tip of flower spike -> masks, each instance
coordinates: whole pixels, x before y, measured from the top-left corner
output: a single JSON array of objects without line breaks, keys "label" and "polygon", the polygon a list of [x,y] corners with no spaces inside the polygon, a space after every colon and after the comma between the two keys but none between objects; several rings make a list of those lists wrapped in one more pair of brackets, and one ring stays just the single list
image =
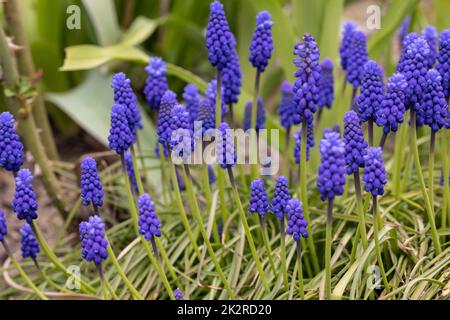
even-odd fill
[{"label": "tip of flower spike", "polygon": [[96,161],[91,157],[85,157],[82,159],[81,168],[86,168],[86,169],[94,167],[96,167]]},{"label": "tip of flower spike", "polygon": [[218,10],[222,11],[223,9],[223,4],[217,0],[216,0],[210,4],[210,10],[213,11],[220,11]]},{"label": "tip of flower spike", "polygon": [[407,82],[403,74],[396,72],[398,73],[394,73],[388,80],[387,88],[390,90],[394,90],[403,91],[405,90],[407,86]]},{"label": "tip of flower spike", "polygon": [[292,85],[286,80],[282,82],[281,89],[283,93],[288,93],[292,91]]},{"label": "tip of flower spike", "polygon": [[130,82],[130,80],[126,77],[125,73],[121,72],[114,74],[113,78],[112,79],[112,84],[113,88],[114,86],[122,84],[124,82]]},{"label": "tip of flower spike", "polygon": [[33,177],[31,172],[29,169],[25,168],[20,170],[19,170],[17,174],[17,179],[20,179],[20,181],[26,183],[30,183],[33,181]]},{"label": "tip of flower spike", "polygon": [[176,104],[173,108],[172,112],[173,112],[174,115],[178,115],[183,113],[186,112],[186,107],[184,105],[180,104]]},{"label": "tip of flower spike", "polygon": [[159,57],[154,57],[150,58],[149,63],[145,70],[148,74],[148,75],[156,77],[159,76],[166,74],[167,70],[166,64],[165,63],[163,59]]},{"label": "tip of flower spike", "polygon": [[288,180],[285,176],[278,176],[279,177],[276,177],[275,181],[277,182],[275,183],[286,184],[287,184]]},{"label": "tip of flower spike", "polygon": [[344,32],[352,31],[352,30],[356,29],[356,23],[353,21],[345,21],[343,25],[343,28]]},{"label": "tip of flower spike", "polygon": [[166,105],[173,105],[177,104],[176,95],[173,91],[169,90],[167,90],[162,97],[161,100],[160,104],[161,106]]},{"label": "tip of flower spike", "polygon": [[346,113],[344,116],[344,124],[346,125],[350,123],[360,123],[360,119],[358,115],[354,110],[351,110],[347,112]]},{"label": "tip of flower spike", "polygon": [[437,39],[438,37],[438,32],[436,28],[432,25],[428,25],[422,30],[422,34],[425,39]]},{"label": "tip of flower spike", "polygon": [[415,59],[418,55],[424,58],[427,56],[430,50],[429,46],[426,40],[425,40],[416,34],[414,33],[410,33],[405,39],[404,43],[407,44],[406,51],[406,55],[412,59]]},{"label": "tip of flower spike", "polygon": [[258,179],[253,180],[250,186],[250,187],[252,190],[262,187],[264,187],[264,181],[260,178],[256,178]]},{"label": "tip of flower spike", "polygon": [[367,153],[366,158],[367,160],[374,159],[378,159],[383,156],[383,151],[381,147],[371,147],[367,149]]},{"label": "tip of flower spike", "polygon": [[12,114],[8,112],[4,112],[0,114],[0,124],[5,125],[12,126],[14,123],[14,118]]},{"label": "tip of flower spike", "polygon": [[364,66],[364,73],[368,75],[375,75],[382,76],[383,74],[383,70],[374,60],[370,60],[366,62]]},{"label": "tip of flower spike", "polygon": [[320,64],[323,71],[332,71],[333,69],[333,61],[329,58],[325,58]]},{"label": "tip of flower spike", "polygon": [[218,130],[222,132],[223,132],[227,130],[230,130],[230,126],[225,122],[223,122],[219,125]]},{"label": "tip of flower spike", "polygon": [[[271,19],[271,15],[268,11],[264,10],[259,13],[258,13],[256,17],[257,23],[259,25],[263,24]],[[270,21],[271,26],[274,23]]]},{"label": "tip of flower spike", "polygon": [[[197,94],[199,91],[197,87],[193,84],[187,84],[184,89],[184,94],[191,95]],[[183,94],[183,98],[185,99],[184,96]]]}]

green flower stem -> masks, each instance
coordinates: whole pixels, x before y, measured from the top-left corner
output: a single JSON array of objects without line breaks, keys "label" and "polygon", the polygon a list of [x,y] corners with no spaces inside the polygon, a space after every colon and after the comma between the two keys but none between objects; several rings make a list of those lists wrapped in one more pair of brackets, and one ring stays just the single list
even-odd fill
[{"label": "green flower stem", "polygon": [[332,232],[333,210],[333,200],[329,199],[327,203],[327,212],[326,229],[325,252],[325,292],[327,300],[331,300],[331,252]]},{"label": "green flower stem", "polygon": [[205,196],[208,207],[210,207],[210,206],[212,202],[212,194],[210,185],[209,180],[208,166],[207,165],[204,161],[202,164],[202,173],[203,175]]},{"label": "green flower stem", "polygon": [[298,271],[299,289],[300,297],[303,301],[304,297],[304,289],[303,278],[302,263],[301,258],[302,254],[301,249],[301,241],[299,240],[296,241],[297,245],[297,265]]},{"label": "green flower stem", "polygon": [[169,194],[170,202],[170,204],[174,203],[172,192],[169,191],[171,190],[170,179],[167,171],[167,167],[165,159],[163,147],[162,145],[158,143],[158,147],[160,156],[160,162],[162,174],[162,178],[163,182],[162,191],[164,195],[166,203],[167,203],[167,194]]},{"label": "green flower stem", "polygon": [[[30,224],[32,228],[40,247],[49,260],[53,263],[55,267],[61,271],[68,277],[72,277],[74,275],[67,270],[63,264],[61,263],[52,250],[49,246],[38,226],[37,223],[34,221]],[[97,290],[85,282],[80,278],[81,289],[86,293],[92,293],[96,294]]]},{"label": "green flower stem", "polygon": [[288,156],[290,153],[290,148],[289,150],[291,138],[291,126],[289,126],[286,130],[285,136],[284,149],[284,154],[286,155],[284,158],[284,167],[282,168],[283,172],[284,175],[289,178],[289,183],[292,179],[290,177],[290,168],[291,170],[290,161],[290,157]]},{"label": "green flower stem", "polygon": [[[306,119],[303,119],[302,125],[302,129],[301,150],[301,159],[299,169],[300,167],[300,189],[301,201],[303,202],[304,214],[307,221],[311,223],[309,212],[308,202],[307,187],[307,176],[306,172],[307,168],[306,152],[307,134],[307,126]],[[309,229],[309,237],[307,238],[307,242],[311,255],[312,265],[315,273],[317,274],[320,272],[320,268],[314,243],[314,239],[312,233]],[[310,226],[307,227],[310,229]]]},{"label": "green flower stem", "polygon": [[279,219],[280,229],[280,247],[281,255],[282,267],[283,281],[286,292],[287,291],[289,290],[288,283],[287,269],[286,256],[285,236],[286,236],[285,228],[285,224],[284,217],[281,219]]},{"label": "green flower stem", "polygon": [[190,227],[186,212],[184,207],[183,202],[179,188],[178,181],[176,175],[175,167],[172,161],[170,155],[168,158],[171,177],[173,185],[173,188],[175,192],[176,201],[180,214],[183,225],[187,233],[199,261],[201,261],[201,254],[199,249],[197,245],[196,237],[194,237],[191,227]]},{"label": "green flower stem", "polygon": [[[225,224],[228,218],[228,211],[226,206],[225,195],[225,179],[223,171],[222,171],[219,166],[217,174],[217,182],[219,189],[219,194],[221,213],[222,222]],[[226,236],[224,233],[224,238],[226,238]]]},{"label": "green flower stem", "polygon": [[259,175],[258,152],[257,140],[256,127],[257,113],[258,105],[257,105],[259,93],[260,81],[261,72],[257,69],[255,77],[254,92],[252,104],[251,121],[251,134],[250,149],[251,151],[250,158],[252,153],[256,158],[256,164],[251,163],[251,174],[252,180],[257,179]]},{"label": "green flower stem", "polygon": [[183,171],[183,175],[186,182],[186,188],[188,195],[191,199],[194,206],[192,209],[192,213],[197,222],[204,241],[212,261],[215,266],[217,272],[230,298],[233,299],[235,298],[234,293],[231,288],[223,272],[219,262],[216,257],[208,236],[204,227],[204,223],[202,219],[199,207],[196,199],[195,194],[192,183],[192,179],[190,174],[188,165],[184,164],[182,167]]},{"label": "green flower stem", "polygon": [[430,139],[430,143],[429,164],[428,172],[429,176],[429,185],[428,183],[429,194],[430,204],[434,213],[434,167],[435,149],[436,133],[432,130],[431,129]]},{"label": "green flower stem", "polygon": [[[404,123],[400,128],[399,132],[395,136],[395,144],[393,164],[393,193],[398,200],[401,192],[400,191],[401,174],[402,164],[404,164],[403,158],[404,156],[406,145],[406,141],[408,130],[408,126]],[[407,118],[406,120],[406,116],[404,122],[407,123]]]},{"label": "green flower stem", "polygon": [[41,300],[48,300],[48,298],[36,287],[17,261],[10,250],[5,240],[1,241],[8,256],[11,260],[13,264],[18,271],[22,278],[26,283],[35,293]]},{"label": "green flower stem", "polygon": [[[139,167],[137,161],[134,145],[131,145],[130,152],[131,150],[133,168],[135,173],[135,176],[137,183],[139,194],[140,195],[144,194],[144,190],[140,173]],[[125,173],[127,172],[126,169],[126,165],[125,168]]]},{"label": "green flower stem", "polygon": [[366,250],[368,246],[365,217],[365,213],[363,204],[362,193],[359,170],[355,172],[354,173],[354,177],[355,189],[356,199],[359,215],[360,220],[359,224],[360,234],[362,241],[363,249]]},{"label": "green flower stem", "polygon": [[381,149],[384,149],[384,146],[387,139],[388,133],[383,132],[382,136],[380,140],[379,147],[381,147]]},{"label": "green flower stem", "polygon": [[[441,154],[443,165],[444,188],[444,192],[441,218],[441,228],[447,228],[447,218],[450,218],[450,198],[448,195],[450,194],[449,181],[448,176],[449,178],[449,160],[448,145],[448,141],[450,141],[450,137],[447,138],[448,130],[441,130]],[[448,217],[446,216],[448,212]]]},{"label": "green flower stem", "polygon": [[[29,43],[24,29],[22,24],[22,20],[20,14],[20,8],[17,0],[9,0],[4,3],[4,16],[7,22],[11,35],[14,40],[14,44],[21,48],[16,52],[17,62],[17,67],[20,75],[26,77],[31,82],[36,76],[36,71]],[[43,96],[39,91],[34,98],[32,104],[32,109],[33,115],[39,128],[40,136],[44,147],[49,159],[58,161],[59,157],[55,141],[52,132],[46,108]]]},{"label": "green flower stem", "polygon": [[108,245],[107,249],[108,255],[112,262],[115,268],[122,280],[128,288],[130,290],[132,297],[136,300],[143,300],[143,298],[130,282],[122,268],[119,263],[113,250],[111,246],[111,242],[107,238],[105,234],[105,238],[107,239],[109,245]]},{"label": "green flower stem", "polygon": [[268,233],[266,224],[265,216],[258,215],[259,217],[261,230],[263,238],[263,241],[265,245],[267,252],[269,260],[269,263],[275,276],[277,275],[277,273],[273,259],[272,254],[272,252],[268,236]]},{"label": "green flower stem", "polygon": [[373,131],[373,119],[369,119],[368,122],[367,131],[368,129],[368,142],[370,147],[374,146],[373,145],[373,136],[374,132]]},{"label": "green flower stem", "polygon": [[[13,96],[5,97],[6,104],[9,109],[14,115],[18,121],[20,127],[21,135],[26,147],[31,153],[35,161],[41,169],[42,174],[41,179],[48,194],[56,207],[63,217],[67,216],[68,208],[67,204],[61,193],[61,189],[57,178],[50,165],[50,162],[45,150],[38,131],[32,111],[31,106],[28,102],[27,97],[22,96],[19,92]],[[4,89],[16,90],[19,83],[19,75],[17,71],[15,62],[12,56],[3,28],[0,28],[0,60],[3,73],[3,80]]]},{"label": "green flower stem", "polygon": [[[144,247],[150,260],[150,261],[155,268],[170,298],[173,300],[175,299],[173,293],[172,289],[168,281],[166,276],[157,260],[155,258],[147,242],[143,236],[139,232],[138,220],[139,218],[133,195],[132,195],[130,183],[129,178],[126,171],[126,166],[125,159],[123,153],[119,156],[121,157],[122,171],[124,179],[129,205],[131,216],[132,217],[135,231]],[[168,265],[169,270],[172,265]]]},{"label": "green flower stem", "polygon": [[150,186],[147,169],[145,165],[145,159],[139,136],[138,132],[137,134],[136,132],[136,141],[137,149],[139,156],[142,169],[144,177],[144,180],[146,184],[147,190],[151,190]]},{"label": "green flower stem", "polygon": [[421,188],[430,225],[434,247],[435,254],[437,255],[442,252],[440,244],[439,237],[436,227],[433,207],[431,206],[430,202],[426,188],[422,170],[420,160],[417,143],[416,128],[416,120],[415,111],[411,107],[410,118],[411,152],[413,152],[415,166],[418,177],[419,183]]},{"label": "green flower stem", "polygon": [[379,228],[381,228],[381,224],[379,227],[379,216],[377,208],[377,197],[373,195],[373,221],[374,237],[376,254],[380,270],[380,272],[385,288],[386,291],[389,291],[390,289],[389,283],[388,283],[383,263],[381,254],[381,250],[379,242]]},{"label": "green flower stem", "polygon": [[108,280],[105,276],[101,264],[100,264],[96,266],[100,277],[102,292],[102,296],[104,300],[107,300],[107,292],[108,290],[111,296],[114,300],[119,300],[119,298],[112,287],[111,286]]},{"label": "green flower stem", "polygon": [[37,260],[35,259],[33,259],[33,261],[36,267],[46,282],[61,292],[66,293],[72,294],[74,292],[70,290],[69,290],[64,287],[59,285],[53,281],[41,267]]},{"label": "green flower stem", "polygon": [[241,201],[239,195],[232,170],[232,168],[227,168],[229,177],[232,187],[233,192],[240,216],[241,221],[244,227],[245,232],[250,248],[253,258],[255,261],[256,268],[257,268],[260,275],[261,280],[266,291],[268,293],[270,292],[270,288],[267,282],[266,277],[257,253],[253,238],[250,231]]},{"label": "green flower stem", "polygon": [[238,172],[239,172],[239,176],[242,188],[245,193],[248,193],[249,189],[248,188],[248,183],[246,179],[246,177],[244,171],[244,166],[241,164],[237,164]]}]

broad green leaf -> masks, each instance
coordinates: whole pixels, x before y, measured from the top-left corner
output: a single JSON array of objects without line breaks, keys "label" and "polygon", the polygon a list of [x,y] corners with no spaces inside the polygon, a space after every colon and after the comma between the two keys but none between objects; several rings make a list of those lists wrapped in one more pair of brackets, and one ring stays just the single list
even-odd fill
[{"label": "broad green leaf", "polygon": [[114,2],[113,0],[81,0],[88,13],[91,22],[94,28],[97,38],[99,44],[104,46],[116,44],[121,37],[122,33],[117,20],[117,14]]},{"label": "broad green leaf", "polygon": [[[112,77],[109,75],[104,75],[97,71],[90,71],[84,83],[70,91],[62,93],[49,93],[45,95],[46,99],[54,104],[78,124],[82,128],[99,141],[105,145],[109,144],[107,138],[108,138],[110,122],[110,113],[113,102],[112,90],[110,86]],[[146,149],[153,148],[156,141],[155,132],[153,125],[146,115],[143,112],[143,122],[144,128],[141,133]]]},{"label": "broad green leaf", "polygon": [[137,61],[137,62],[146,63],[148,59],[147,55],[140,50],[134,47],[119,44],[117,45],[106,47],[101,47],[94,45],[84,45],[74,46],[66,48],[66,57],[63,65],[60,69],[60,71],[64,71],[85,70],[95,68],[100,66],[103,64],[116,60]]},{"label": "broad green leaf", "polygon": [[152,35],[157,28],[160,24],[166,21],[166,19],[162,18],[155,20],[150,19],[142,16],[135,18],[132,24],[124,34],[120,42],[121,44],[131,46],[139,45]]}]

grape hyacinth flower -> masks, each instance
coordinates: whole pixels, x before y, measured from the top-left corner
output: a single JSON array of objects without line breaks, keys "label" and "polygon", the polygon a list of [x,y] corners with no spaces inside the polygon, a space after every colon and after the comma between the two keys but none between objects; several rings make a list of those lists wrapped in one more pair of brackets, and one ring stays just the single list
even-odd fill
[{"label": "grape hyacinth flower", "polygon": [[134,137],[136,134],[136,129],[143,129],[142,121],[142,117],[138,106],[136,97],[131,86],[131,82],[122,71],[114,75],[112,79],[112,86],[114,93],[114,100],[116,104],[121,104],[125,106],[127,115],[128,122],[130,129]]},{"label": "grape hyacinth flower", "polygon": [[276,271],[275,265],[272,258],[272,254],[268,237],[266,225],[266,213],[270,211],[270,203],[264,183],[262,179],[258,178],[253,181],[250,186],[250,191],[251,189],[249,204],[248,213],[258,213],[264,243],[268,253],[269,258],[269,262],[274,273],[274,274],[278,273]]},{"label": "grape hyacinth flower", "polygon": [[294,124],[298,124],[304,122],[308,124],[312,124],[319,97],[320,70],[319,59],[320,53],[316,42],[312,36],[306,33],[303,37],[303,42],[298,43],[295,47],[294,54],[300,57],[294,59],[294,63],[298,68],[295,74],[296,80],[293,88],[294,96],[294,101],[296,110],[294,114],[293,121]]},{"label": "grape hyacinth flower", "polygon": [[197,118],[198,114],[200,108],[201,96],[197,87],[193,84],[189,84],[185,86],[183,95],[182,96],[186,103],[186,108],[189,113],[190,118],[190,122],[194,122]]},{"label": "grape hyacinth flower", "polygon": [[387,182],[386,177],[386,171],[384,166],[382,157],[383,153],[382,149],[379,147],[370,147],[365,158],[365,162],[363,174],[363,180],[365,184],[365,190],[372,194],[373,202],[373,219],[374,227],[373,225],[376,254],[381,275],[386,289],[389,289],[389,284],[387,280],[382,259],[378,233],[381,226],[378,226],[378,222],[382,219],[378,216],[377,203],[377,197],[384,194],[384,186]]},{"label": "grape hyacinth flower", "polygon": [[448,101],[450,97],[450,29],[446,29],[440,34],[439,45],[439,50],[437,60],[438,61],[436,67],[437,71],[441,74],[442,78],[442,83],[444,91],[444,95]]},{"label": "grape hyacinth flower", "polygon": [[352,110],[346,113],[344,117],[344,137],[345,149],[346,171],[348,175],[356,173],[359,173],[359,168],[364,167],[364,157],[367,152],[368,143],[364,139],[364,135],[361,128],[361,121],[357,113]]},{"label": "grape hyacinth flower", "polygon": [[147,241],[151,241],[155,237],[161,237],[160,229],[162,225],[159,221],[154,206],[151,196],[145,193],[139,197],[138,201],[139,211],[139,217],[138,224],[140,228],[138,233],[142,234]]},{"label": "grape hyacinth flower", "polygon": [[168,84],[166,76],[167,70],[166,64],[161,58],[157,57],[153,57],[149,59],[149,63],[145,70],[148,76],[144,90],[145,97],[147,102],[151,109],[159,110],[162,97],[168,89]]},{"label": "grape hyacinth flower", "polygon": [[344,191],[343,187],[346,181],[345,158],[345,144],[340,138],[339,134],[333,131],[327,131],[320,143],[319,149],[321,154],[321,162],[319,167],[317,185],[321,195],[321,200],[333,200],[337,196],[342,195]]},{"label": "grape hyacinth flower", "polygon": [[434,68],[433,67],[436,61],[437,55],[437,44],[439,35],[435,27],[431,25],[427,25],[422,31],[422,35],[423,37],[427,42],[430,50],[428,55],[427,58],[427,64],[428,69]]},{"label": "grape hyacinth flower", "polygon": [[81,222],[79,226],[79,230],[82,252],[81,254],[82,258],[88,262],[93,262],[97,265],[100,265],[102,261],[106,259],[108,254],[107,253],[108,242],[105,238],[105,226],[102,220],[99,216],[95,215],[90,217],[88,221]]},{"label": "grape hyacinth flower", "polygon": [[364,71],[363,82],[360,93],[355,100],[355,104],[358,110],[359,115],[362,122],[368,122],[368,129],[369,145],[373,145],[373,124],[376,120],[376,115],[383,99],[384,94],[383,71],[374,60],[369,60],[364,66]]},{"label": "grape hyacinth flower", "polygon": [[383,152],[381,148],[377,147],[372,147],[368,149],[367,153],[364,158],[363,182],[365,183],[365,190],[371,193],[373,197],[379,196],[384,194],[384,186],[387,181],[386,176],[386,172],[384,167],[382,158]]},{"label": "grape hyacinth flower", "polygon": [[292,235],[295,241],[299,241],[301,237],[308,238],[308,233],[306,229],[308,224],[304,217],[303,212],[302,202],[295,198],[289,200],[286,206],[286,210],[288,214],[288,227],[286,231],[287,234]]},{"label": "grape hyacinth flower", "polygon": [[404,102],[405,98],[404,92],[405,92],[407,85],[405,78],[401,73],[394,73],[389,79],[383,99],[377,112],[376,123],[378,126],[383,127],[383,135],[380,143],[380,147],[383,148],[388,132],[397,132],[399,126],[404,120],[405,111],[406,111]]},{"label": "grape hyacinth flower", "polygon": [[354,89],[354,93],[356,93],[357,88],[361,86],[363,82],[364,66],[368,60],[368,55],[366,34],[364,32],[357,30],[353,31],[353,32],[349,42],[349,46],[350,50],[347,63],[348,63],[346,70],[347,71],[346,76],[347,81],[352,85]]},{"label": "grape hyacinth flower", "polygon": [[230,31],[228,23],[223,9],[223,5],[217,0],[210,4],[210,13],[206,33],[206,47],[208,50],[208,58],[213,67],[216,67],[220,72],[228,65],[235,46],[235,41],[234,37]]},{"label": "grape hyacinth flower", "polygon": [[[301,146],[302,132],[302,128],[299,128],[293,136],[295,142],[294,151],[294,157],[296,165],[301,163]],[[306,154],[306,160],[309,161],[310,155],[310,150],[315,144],[314,138],[313,127],[312,125],[308,125],[307,133]]]},{"label": "grape hyacinth flower", "polygon": [[325,58],[320,64],[321,72],[320,70],[319,93],[318,104],[319,110],[319,114],[324,107],[330,109],[333,103],[334,99],[334,90],[333,67],[333,63],[331,59]]},{"label": "grape hyacinth flower", "polygon": [[279,221],[284,221],[284,217],[287,213],[286,208],[287,202],[291,199],[288,187],[288,182],[287,178],[283,176],[276,177],[276,184],[274,193],[271,205],[271,210],[276,216]]},{"label": "grape hyacinth flower", "polygon": [[429,53],[429,47],[426,41],[418,35],[414,33],[411,33],[406,36],[405,41],[403,60],[399,62],[398,69],[397,71],[403,74],[408,84],[405,90],[405,106],[407,109],[412,108],[416,113],[420,108],[420,104],[426,81],[426,75],[428,70],[426,60]]},{"label": "grape hyacinth flower", "polygon": [[20,138],[16,131],[14,127],[15,123],[14,117],[8,112],[4,112],[0,114],[0,166],[9,171],[17,172],[23,164],[24,159],[23,145],[20,140]]},{"label": "grape hyacinth flower", "polygon": [[111,115],[109,135],[108,140],[110,149],[114,150],[117,154],[122,155],[128,150],[133,143],[134,139],[127,120],[126,109],[124,105],[118,104],[114,104],[112,108]]},{"label": "grape hyacinth flower", "polygon": [[426,79],[425,91],[424,92],[421,104],[421,108],[416,115],[416,122],[417,126],[421,126],[425,124],[431,128],[430,141],[429,163],[428,167],[429,175],[429,189],[430,205],[433,206],[434,200],[434,160],[435,148],[436,134],[441,128],[445,127],[448,109],[447,102],[444,96],[444,93],[442,85],[442,76],[435,70],[433,69],[428,71]]},{"label": "grape hyacinth flower", "polygon": [[22,220],[26,220],[27,223],[32,223],[33,220],[37,219],[38,215],[37,214],[38,206],[33,185],[33,177],[29,169],[22,169],[18,171],[17,176],[15,180],[16,185],[16,189],[14,194],[13,205],[13,210],[17,215],[18,219]]},{"label": "grape hyacinth flower", "polygon": [[257,179],[252,182],[250,187],[251,191],[248,212],[251,213],[257,213],[263,218],[270,208],[270,204],[264,184],[264,181],[261,179]]},{"label": "grape hyacinth flower", "polygon": [[234,142],[234,138],[231,129],[227,123],[224,122],[219,125],[218,129],[218,138],[216,146],[216,160],[219,165],[224,169],[230,169],[236,164],[237,160],[237,154],[235,148]]},{"label": "grape hyacinth flower", "polygon": [[40,251],[39,243],[38,242],[35,236],[31,227],[27,222],[20,230],[21,240],[21,246],[22,258],[24,259],[29,257],[33,260],[35,260],[37,255]]},{"label": "grape hyacinth flower", "polygon": [[274,48],[272,34],[273,21],[270,20],[271,16],[269,12],[265,11],[261,11],[256,17],[257,24],[253,35],[251,43],[249,48],[250,52],[249,60],[255,69],[256,68],[260,73],[264,72],[266,68],[271,57],[272,52]]},{"label": "grape hyacinth flower", "polygon": [[157,128],[158,142],[164,146],[168,144],[170,136],[170,128],[172,120],[172,110],[174,106],[178,104],[176,97],[176,95],[173,91],[167,90],[164,94],[161,100],[157,123],[158,124]]},{"label": "grape hyacinth flower", "polygon": [[1,209],[0,211],[0,242],[3,242],[7,234],[7,223],[5,218],[4,213]]},{"label": "grape hyacinth flower", "polygon": [[[83,205],[86,206],[92,204],[94,208],[101,207],[103,204],[103,199],[104,195],[101,181],[97,171],[96,162],[93,158],[89,157],[85,157],[82,161],[81,166],[81,196],[83,200]],[[96,211],[98,209],[93,209]]]},{"label": "grape hyacinth flower", "polygon": [[[258,97],[257,110],[256,126],[255,129],[257,133],[261,129],[265,129],[266,113],[265,108],[261,97]],[[250,130],[251,128],[251,120],[253,103],[250,100],[246,105],[245,109],[244,118],[244,131]]]},{"label": "grape hyacinth flower", "polygon": [[189,114],[186,110],[185,106],[181,105],[176,105],[172,110],[172,115],[171,120],[169,140],[169,149],[173,152],[175,156],[179,157],[186,161],[193,151],[195,146],[195,142],[192,123],[190,123]]},{"label": "grape hyacinth flower", "polygon": [[341,68],[346,71],[349,63],[349,60],[352,59],[352,42],[353,32],[356,31],[356,25],[355,23],[351,21],[347,21],[344,25],[342,31],[342,38],[339,51],[340,55],[340,60]]},{"label": "grape hyacinth flower", "polygon": [[[132,156],[130,152],[126,152],[124,156],[125,160],[127,173],[130,183],[132,187],[132,192],[135,194],[139,194],[138,186],[137,182],[133,165]],[[159,152],[158,143],[156,146],[155,153],[157,153],[157,157],[159,158]]]},{"label": "grape hyacinth flower", "polygon": [[343,187],[345,184],[346,179],[345,170],[345,145],[340,138],[340,135],[333,131],[329,130],[325,132],[324,137],[321,141],[319,148],[321,155],[321,162],[319,167],[317,184],[321,195],[321,200],[328,200],[327,207],[326,233],[325,250],[325,286],[326,298],[327,300],[331,299],[331,269],[330,265],[331,257],[331,237],[332,229],[333,201],[335,196],[342,195],[344,191]]},{"label": "grape hyacinth flower", "polygon": [[179,301],[183,300],[183,295],[179,288],[176,288],[173,294],[174,294],[175,299]]},{"label": "grape hyacinth flower", "polygon": [[295,111],[295,107],[293,99],[293,95],[292,86],[288,81],[283,81],[281,88],[281,99],[279,107],[279,113],[281,125],[287,130],[289,130],[293,123],[293,116]]},{"label": "grape hyacinth flower", "polygon": [[417,119],[417,125],[421,126],[425,124],[431,128],[431,131],[435,133],[445,126],[447,114],[447,103],[445,99],[442,84],[442,76],[435,70],[429,70],[427,74],[425,90],[422,99],[420,111],[416,113]]},{"label": "grape hyacinth flower", "polygon": [[300,298],[303,299],[304,297],[303,278],[303,274],[301,262],[301,244],[300,240],[302,237],[306,239],[309,235],[307,229],[308,224],[303,213],[303,206],[302,202],[295,198],[289,200],[286,206],[286,210],[288,214],[288,227],[286,233],[293,236],[293,238],[297,245],[297,262],[299,283],[300,293]]}]

